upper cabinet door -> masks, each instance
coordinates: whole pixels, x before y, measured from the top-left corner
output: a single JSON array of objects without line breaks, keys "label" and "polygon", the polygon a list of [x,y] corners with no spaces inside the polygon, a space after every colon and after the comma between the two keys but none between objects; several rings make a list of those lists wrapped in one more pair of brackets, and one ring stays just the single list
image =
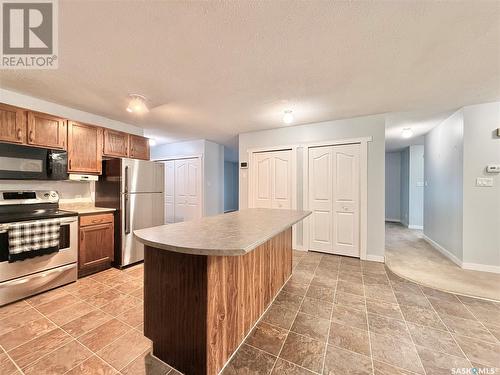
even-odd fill
[{"label": "upper cabinet door", "polygon": [[4,142],[21,143],[26,143],[26,112],[19,108],[3,104],[0,104],[0,141]]},{"label": "upper cabinet door", "polygon": [[70,121],[68,128],[68,172],[73,173],[82,173],[101,174],[102,170],[102,144],[103,132],[102,128]]},{"label": "upper cabinet door", "polygon": [[104,129],[103,145],[103,155],[106,156],[123,157],[127,157],[129,154],[128,150],[129,146],[129,134],[125,133],[108,129]]},{"label": "upper cabinet door", "polygon": [[29,111],[28,114],[28,129],[27,144],[36,146],[57,149],[66,149],[67,129],[67,120],[57,117],[41,113]]},{"label": "upper cabinet door", "polygon": [[132,158],[148,160],[150,159],[149,140],[144,137],[134,135],[130,135],[129,138],[130,142],[129,143],[129,156]]}]

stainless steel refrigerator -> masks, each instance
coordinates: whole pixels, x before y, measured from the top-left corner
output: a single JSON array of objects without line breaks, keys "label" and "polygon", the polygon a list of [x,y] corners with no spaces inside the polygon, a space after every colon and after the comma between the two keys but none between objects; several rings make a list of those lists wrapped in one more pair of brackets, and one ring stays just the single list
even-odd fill
[{"label": "stainless steel refrigerator", "polygon": [[97,207],[110,207],[116,209],[115,224],[115,266],[122,267],[144,260],[144,246],[133,237],[133,230],[151,227],[164,224],[164,164],[155,162],[132,159],[111,159],[103,161],[103,172],[96,183],[95,196],[95,202]]}]

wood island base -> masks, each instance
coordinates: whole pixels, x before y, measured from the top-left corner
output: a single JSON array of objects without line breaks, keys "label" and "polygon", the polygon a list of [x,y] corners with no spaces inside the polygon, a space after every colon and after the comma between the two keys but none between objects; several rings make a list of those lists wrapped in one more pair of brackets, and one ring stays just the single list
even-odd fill
[{"label": "wood island base", "polygon": [[213,375],[218,374],[275,297],[292,273],[292,229],[288,228],[246,254],[237,256],[192,255],[145,246],[144,304],[144,334],[153,341],[153,355],[187,375]]}]

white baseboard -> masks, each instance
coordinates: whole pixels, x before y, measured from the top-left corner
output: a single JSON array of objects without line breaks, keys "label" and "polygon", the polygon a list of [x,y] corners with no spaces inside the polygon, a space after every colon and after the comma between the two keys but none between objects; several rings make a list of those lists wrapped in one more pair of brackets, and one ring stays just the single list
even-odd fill
[{"label": "white baseboard", "polygon": [[384,263],[385,261],[385,256],[376,255],[372,255],[368,254],[366,256],[366,260],[371,261],[379,262]]},{"label": "white baseboard", "polygon": [[495,273],[500,274],[500,266],[494,266],[481,264],[464,262],[463,264],[462,262],[462,268],[464,269],[478,271]]},{"label": "white baseboard", "polygon": [[423,239],[429,243],[429,244],[446,257],[462,268],[462,261],[449,251],[433,240],[424,234]]},{"label": "white baseboard", "polygon": [[415,225],[408,225],[409,230],[410,229],[423,230],[423,226]]}]

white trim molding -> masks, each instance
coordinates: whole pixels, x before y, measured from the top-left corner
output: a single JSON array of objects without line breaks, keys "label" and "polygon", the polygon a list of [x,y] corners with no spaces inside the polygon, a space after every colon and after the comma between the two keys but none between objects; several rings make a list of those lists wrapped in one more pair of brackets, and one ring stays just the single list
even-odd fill
[{"label": "white trim molding", "polygon": [[424,234],[423,239],[427,242],[434,248],[457,265],[462,268],[462,261],[453,254],[448,250]]},{"label": "white trim molding", "polygon": [[462,268],[468,270],[479,271],[500,274],[500,266],[496,266],[488,265],[473,263],[463,262],[462,264]]},{"label": "white trim molding", "polygon": [[385,256],[377,255],[376,255],[367,254],[365,260],[370,261],[385,263]]},{"label": "white trim molding", "polygon": [[408,228],[411,229],[419,230],[423,230],[423,226],[419,225],[408,225]]}]

